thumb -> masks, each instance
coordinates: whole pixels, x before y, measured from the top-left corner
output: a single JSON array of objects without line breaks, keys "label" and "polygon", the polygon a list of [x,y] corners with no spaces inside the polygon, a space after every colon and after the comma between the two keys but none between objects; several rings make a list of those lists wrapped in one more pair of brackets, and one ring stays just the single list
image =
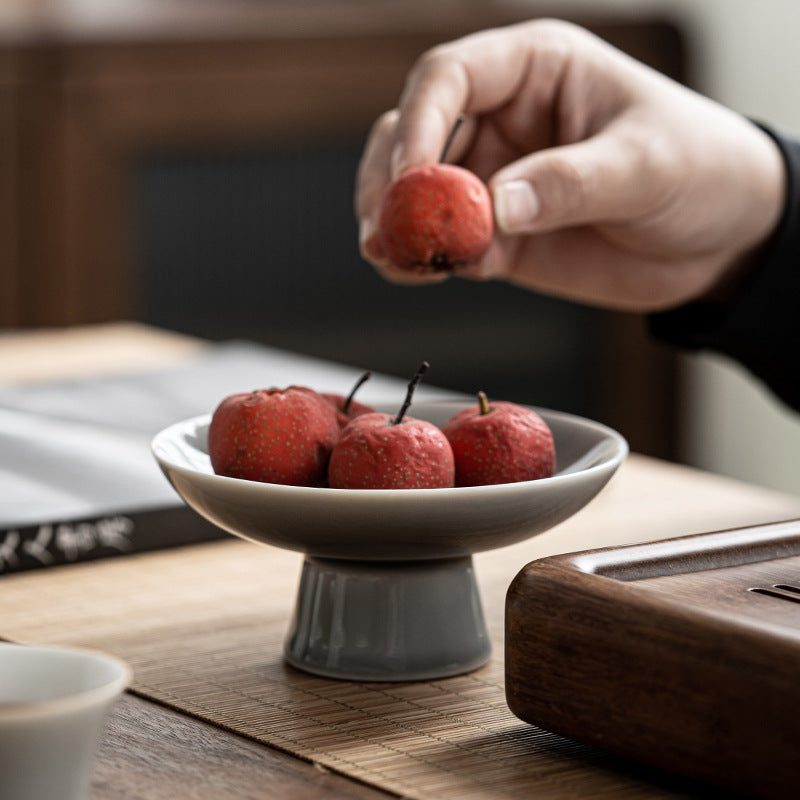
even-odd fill
[{"label": "thumb", "polygon": [[489,183],[493,198],[496,223],[501,231],[512,234],[537,233],[578,225],[625,220],[641,214],[656,188],[641,147],[610,134],[602,134],[579,143],[538,151],[505,167],[494,175]]}]

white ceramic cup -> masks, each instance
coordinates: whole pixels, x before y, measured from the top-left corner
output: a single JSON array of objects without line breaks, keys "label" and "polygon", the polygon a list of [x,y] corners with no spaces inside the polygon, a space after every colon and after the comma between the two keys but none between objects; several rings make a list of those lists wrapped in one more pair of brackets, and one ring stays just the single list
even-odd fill
[{"label": "white ceramic cup", "polygon": [[130,682],[131,670],[123,661],[105,654],[74,648],[30,646],[0,642],[0,800],[84,800],[88,795],[95,753],[102,735],[107,716],[114,702]]}]

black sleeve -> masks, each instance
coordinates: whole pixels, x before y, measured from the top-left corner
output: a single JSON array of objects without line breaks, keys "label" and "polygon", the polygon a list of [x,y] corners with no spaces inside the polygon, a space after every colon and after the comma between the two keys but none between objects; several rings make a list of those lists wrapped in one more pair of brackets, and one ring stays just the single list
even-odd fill
[{"label": "black sleeve", "polygon": [[786,205],[778,227],[770,242],[759,258],[758,264],[734,298],[726,305],[688,304],[673,310],[649,315],[650,330],[657,339],[688,349],[710,349],[734,358],[765,383],[781,400],[800,411],[800,142],[763,128],[777,143],[785,161],[788,175]]}]

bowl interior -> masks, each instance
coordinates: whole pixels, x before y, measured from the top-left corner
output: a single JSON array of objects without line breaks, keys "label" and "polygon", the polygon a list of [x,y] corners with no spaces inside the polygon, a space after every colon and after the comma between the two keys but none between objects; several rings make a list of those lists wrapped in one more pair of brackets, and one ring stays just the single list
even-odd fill
[{"label": "bowl interior", "polygon": [[[393,559],[454,557],[510,544],[544,531],[574,514],[601,490],[629,451],[624,438],[606,426],[578,416],[536,408],[554,433],[558,469],[552,478],[503,485],[421,490],[338,490],[265,484],[214,475],[207,452],[206,437],[210,414],[180,422],[159,433],[152,442],[153,453],[170,482],[189,505],[222,528],[245,538],[330,558]],[[414,404],[410,413],[440,426],[465,403],[437,402]]]},{"label": "bowl interior", "polygon": [[0,642],[0,722],[27,713],[58,713],[70,708],[75,709],[105,701],[122,691],[130,680],[130,671],[126,664],[111,656],[102,653],[74,648],[20,645]]}]

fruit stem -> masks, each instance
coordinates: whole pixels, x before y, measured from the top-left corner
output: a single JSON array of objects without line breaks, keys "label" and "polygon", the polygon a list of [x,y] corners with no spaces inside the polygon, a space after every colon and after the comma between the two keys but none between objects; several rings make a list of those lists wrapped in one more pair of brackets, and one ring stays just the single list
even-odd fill
[{"label": "fruit stem", "polygon": [[457,118],[451,130],[445,143],[439,159],[439,163],[444,163],[448,152],[451,146],[457,132],[464,120],[464,115],[460,114]]},{"label": "fruit stem", "polygon": [[482,391],[478,391],[477,396],[480,407],[480,414],[485,415],[490,412],[490,408],[488,402],[487,395]]},{"label": "fruit stem", "polygon": [[357,391],[371,376],[371,371],[367,371],[362,374],[353,387],[350,393],[343,404],[342,412],[346,414],[352,402]]},{"label": "fruit stem", "polygon": [[414,392],[423,375],[430,366],[428,362],[423,361],[420,365],[409,384],[404,402],[399,411],[398,416],[390,423],[394,425],[400,424],[404,416],[411,404]]}]

